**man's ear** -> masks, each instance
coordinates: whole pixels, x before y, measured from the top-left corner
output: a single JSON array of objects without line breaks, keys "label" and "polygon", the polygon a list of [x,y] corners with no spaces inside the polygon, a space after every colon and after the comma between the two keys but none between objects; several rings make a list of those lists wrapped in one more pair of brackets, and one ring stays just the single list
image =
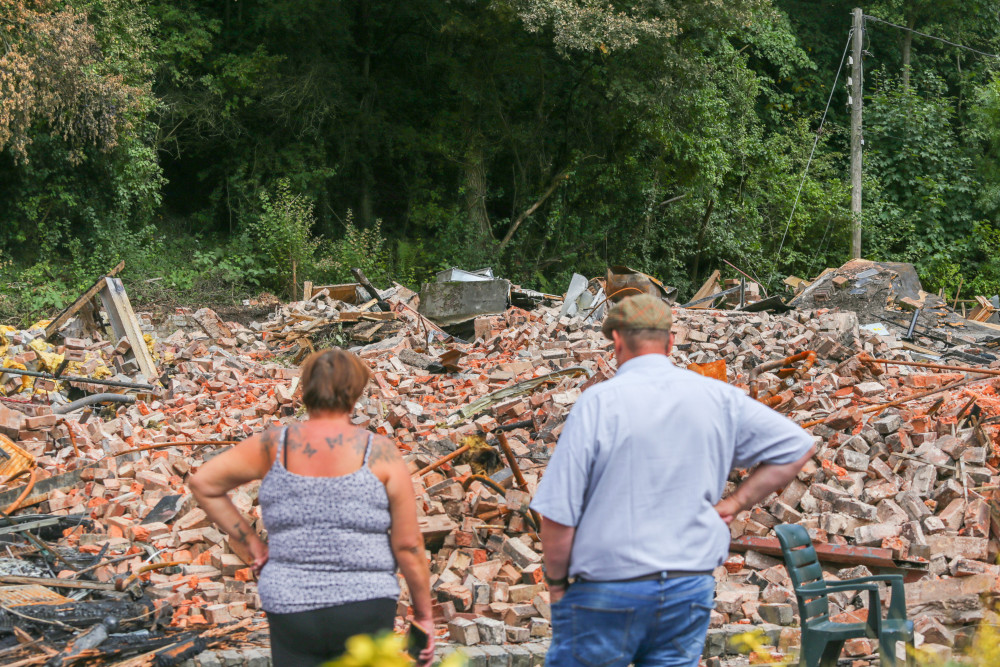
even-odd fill
[{"label": "man's ear", "polygon": [[675,340],[675,334],[671,331],[668,337],[666,348],[666,354],[670,354],[673,348]]},{"label": "man's ear", "polygon": [[611,330],[611,336],[614,344],[613,348],[616,355],[620,355],[624,348],[624,340],[622,336],[618,330]]}]

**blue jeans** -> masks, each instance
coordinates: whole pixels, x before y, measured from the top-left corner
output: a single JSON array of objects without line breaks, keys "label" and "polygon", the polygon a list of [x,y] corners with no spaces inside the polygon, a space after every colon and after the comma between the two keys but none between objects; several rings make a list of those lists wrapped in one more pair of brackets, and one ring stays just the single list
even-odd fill
[{"label": "blue jeans", "polygon": [[553,636],[546,660],[547,667],[626,667],[632,663],[637,667],[696,667],[702,654],[714,599],[715,582],[712,576],[704,575],[667,579],[632,582],[578,582],[571,585],[562,599],[551,607]]}]

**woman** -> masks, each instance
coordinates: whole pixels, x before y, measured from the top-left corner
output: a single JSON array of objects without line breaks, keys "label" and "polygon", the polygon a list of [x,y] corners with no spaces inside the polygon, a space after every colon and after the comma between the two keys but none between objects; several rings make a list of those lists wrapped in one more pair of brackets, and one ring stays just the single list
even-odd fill
[{"label": "woman", "polygon": [[[276,667],[312,667],[343,654],[347,637],[392,630],[400,590],[395,573],[397,563],[407,583],[414,612],[414,622],[426,630],[432,640],[417,662],[426,666],[433,657],[433,630],[428,571],[410,474],[392,441],[351,425],[348,417],[371,376],[367,366],[356,356],[342,350],[325,350],[309,355],[302,367],[302,398],[309,420],[253,436],[205,464],[188,484],[208,517],[253,554],[253,569],[260,574],[258,590],[270,627],[273,662]],[[233,505],[226,493],[242,484],[263,478],[258,497],[270,542],[265,544]]]}]

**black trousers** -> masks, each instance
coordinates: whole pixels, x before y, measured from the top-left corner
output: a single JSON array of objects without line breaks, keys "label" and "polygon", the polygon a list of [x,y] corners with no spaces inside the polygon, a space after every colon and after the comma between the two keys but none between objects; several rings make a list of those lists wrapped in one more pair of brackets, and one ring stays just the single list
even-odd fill
[{"label": "black trousers", "polygon": [[274,667],[313,667],[341,656],[345,651],[346,639],[359,634],[376,634],[393,629],[397,600],[385,598],[345,604],[311,611],[283,614],[266,613],[270,629],[272,661]]}]

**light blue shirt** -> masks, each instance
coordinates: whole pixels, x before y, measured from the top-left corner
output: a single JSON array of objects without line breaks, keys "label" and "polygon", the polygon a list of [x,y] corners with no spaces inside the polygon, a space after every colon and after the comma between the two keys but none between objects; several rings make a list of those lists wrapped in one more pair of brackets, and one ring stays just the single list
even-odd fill
[{"label": "light blue shirt", "polygon": [[802,458],[812,445],[812,437],[796,424],[730,385],[675,367],[664,354],[650,354],[636,357],[623,364],[614,377],[585,391],[572,409],[530,507],[549,519],[576,529],[568,574],[598,581],[622,580],[670,570],[702,571],[716,568],[729,556],[730,531],[713,507],[721,498],[732,468],[748,468],[758,463],[787,464]]}]

